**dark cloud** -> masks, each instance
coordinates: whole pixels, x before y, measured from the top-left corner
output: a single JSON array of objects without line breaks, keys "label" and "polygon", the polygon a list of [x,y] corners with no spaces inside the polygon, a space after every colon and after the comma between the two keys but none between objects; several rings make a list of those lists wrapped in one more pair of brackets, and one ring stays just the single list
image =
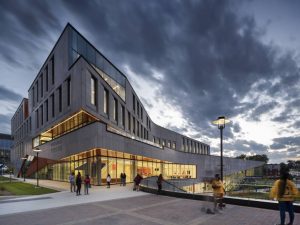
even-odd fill
[{"label": "dark cloud", "polygon": [[12,91],[1,85],[0,86],[0,100],[10,101],[19,102],[21,101],[22,97],[21,95]]},{"label": "dark cloud", "polygon": [[293,126],[294,128],[299,129],[300,127],[300,121],[298,121],[294,123]]},{"label": "dark cloud", "polygon": [[235,150],[237,151],[237,155],[248,153],[266,154],[267,152],[268,146],[258,143],[254,141],[240,140],[239,140],[232,141],[234,142],[224,144],[224,149],[231,150]]},{"label": "dark cloud", "polygon": [[275,138],[273,139],[273,143],[270,147],[271,149],[276,150],[280,150],[286,148],[293,148],[298,146],[299,148],[300,144],[300,138],[296,136],[293,136],[289,137],[285,137]]},{"label": "dark cloud", "polygon": [[[241,115],[250,120],[259,120],[261,115],[269,112],[277,107],[278,103],[275,98],[284,96],[289,103],[285,111],[280,115],[274,118],[273,121],[286,122],[295,116],[291,109],[299,106],[300,95],[298,89],[300,75],[294,54],[288,52],[284,54],[275,46],[271,44],[266,44],[261,41],[264,34],[262,28],[257,26],[255,19],[251,16],[237,15],[237,1],[204,0],[200,1],[177,1],[159,0],[145,1],[141,2],[137,0],[119,1],[115,0],[107,1],[31,1],[0,1],[0,24],[1,28],[0,57],[6,64],[15,67],[33,68],[37,69],[41,68],[42,59],[47,56],[67,21],[72,24],[120,69],[126,64],[139,76],[158,84],[161,88],[154,98],[178,107],[183,116],[190,122],[189,126],[199,132],[199,137],[205,136],[209,138],[219,136],[218,129],[212,126],[211,121],[222,115],[230,117]],[[224,136],[233,143],[230,148],[245,151],[265,151],[266,147],[255,142],[239,141],[234,140],[234,134],[243,131],[236,121],[231,129],[225,128]],[[258,97],[240,102],[251,91],[274,99],[263,104],[258,101]],[[18,100],[21,97],[0,86],[1,98]],[[142,95],[140,97],[145,106],[151,108],[155,106]],[[153,68],[164,75],[163,79],[159,80],[153,75]],[[280,140],[274,139],[274,149],[283,143],[284,139]],[[169,127],[181,133],[185,132],[170,124]],[[298,127],[299,123],[297,118],[293,126]]]},{"label": "dark cloud", "polygon": [[[58,33],[62,31],[63,26],[59,21],[59,17],[56,12],[51,10],[51,5],[45,1],[35,1],[31,0],[29,1],[1,1],[0,6],[1,13],[0,14],[1,37],[0,48],[0,56],[8,65],[22,67],[28,67],[27,63],[34,63],[41,60],[36,56],[40,55],[40,52],[44,52],[45,49],[43,49],[45,41],[51,41],[53,45],[55,40],[51,40],[52,34],[54,32]],[[25,61],[19,56],[22,54],[27,55],[29,58]],[[30,58],[34,59],[30,62]]]},{"label": "dark cloud", "polygon": [[288,152],[293,152],[291,153],[298,152],[300,151],[300,149],[299,148],[294,147],[292,148],[287,149]]},{"label": "dark cloud", "polygon": [[241,130],[241,128],[239,124],[238,123],[234,123],[233,126],[233,130],[235,133],[239,133]]},{"label": "dark cloud", "polygon": [[260,116],[265,113],[268,113],[275,108],[278,104],[276,101],[271,101],[273,102],[267,102],[269,103],[262,104],[256,107],[249,116],[249,118],[253,119],[254,120],[258,120],[258,121],[260,120]]}]

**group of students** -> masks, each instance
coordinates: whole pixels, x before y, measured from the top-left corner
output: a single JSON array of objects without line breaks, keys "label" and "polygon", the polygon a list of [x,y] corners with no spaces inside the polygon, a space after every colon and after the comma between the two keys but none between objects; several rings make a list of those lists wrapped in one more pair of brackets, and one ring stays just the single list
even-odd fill
[{"label": "group of students", "polygon": [[[76,173],[72,172],[69,177],[70,187],[70,191],[73,192],[73,191],[76,192],[76,196],[81,195],[81,191],[82,179],[81,174],[79,171],[75,178],[75,174]],[[88,195],[89,193],[89,188],[91,188],[90,179],[89,175],[86,175],[84,181],[83,179],[84,187],[84,194]]]}]

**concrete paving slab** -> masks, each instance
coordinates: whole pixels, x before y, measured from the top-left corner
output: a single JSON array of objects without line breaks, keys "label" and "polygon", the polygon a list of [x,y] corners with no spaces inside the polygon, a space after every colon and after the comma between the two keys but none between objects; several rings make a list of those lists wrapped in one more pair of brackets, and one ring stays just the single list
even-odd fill
[{"label": "concrete paving slab", "polygon": [[60,192],[36,196],[29,196],[7,199],[0,201],[0,215],[4,215],[8,214],[24,212],[36,210],[55,208],[58,207],[74,205],[87,203],[104,201],[116,199],[120,199],[138,196],[144,196],[149,195],[148,193],[132,191],[132,184],[124,187],[116,185],[111,186],[111,188],[107,188],[102,186],[93,186],[89,191],[89,195],[82,194],[78,197],[74,192],[66,191],[69,187],[68,183],[59,182],[51,181],[45,181],[41,180],[39,185],[47,187],[57,185],[58,188],[64,190]]},{"label": "concrete paving slab", "polygon": [[[58,193],[43,195],[43,199],[38,199],[42,196],[18,198],[18,201],[7,202],[9,199],[2,204],[0,200],[0,224],[7,225],[88,225],[94,224],[105,225],[221,225],[267,225],[279,223],[279,212],[275,210],[270,210],[233,205],[227,205],[223,212],[212,215],[207,214],[201,210],[203,206],[211,206],[212,202],[208,202],[147,194],[140,192],[133,192],[131,187],[112,186],[112,188],[108,189],[104,187],[93,187],[90,195],[75,196],[75,194],[68,191],[63,191]],[[296,212],[294,225],[300,225],[300,214]],[[68,189],[68,183],[60,185]]]}]

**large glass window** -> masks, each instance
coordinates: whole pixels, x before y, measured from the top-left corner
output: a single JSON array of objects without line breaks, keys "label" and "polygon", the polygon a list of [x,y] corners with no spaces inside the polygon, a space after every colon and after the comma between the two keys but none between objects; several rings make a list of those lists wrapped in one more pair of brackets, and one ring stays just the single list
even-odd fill
[{"label": "large glass window", "polygon": [[119,152],[102,149],[95,149],[68,157],[62,160],[62,162],[54,164],[53,169],[53,179],[67,181],[70,172],[75,171],[75,175],[80,171],[82,175],[89,174],[91,177],[93,184],[99,184],[106,185],[106,178],[109,173],[111,177],[111,184],[120,183],[120,174],[125,171],[126,175],[126,182],[132,182],[137,173],[144,177],[157,176],[162,173],[165,179],[183,179],[196,178],[196,165],[188,165],[165,162],[151,158]]},{"label": "large glass window", "polygon": [[84,57],[94,68],[98,73],[111,87],[125,102],[125,91],[126,79],[124,75],[115,67],[99,52],[78,33],[73,28],[69,34],[69,66],[71,66],[77,59],[80,55]]}]

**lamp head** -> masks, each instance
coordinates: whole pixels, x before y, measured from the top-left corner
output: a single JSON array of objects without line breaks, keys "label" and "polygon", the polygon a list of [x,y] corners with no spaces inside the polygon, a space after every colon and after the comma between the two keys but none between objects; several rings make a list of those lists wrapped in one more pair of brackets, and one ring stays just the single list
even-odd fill
[{"label": "lamp head", "polygon": [[220,116],[219,118],[218,116],[218,119],[211,122],[215,125],[218,125],[218,128],[221,129],[225,128],[225,125],[231,121],[224,116]]},{"label": "lamp head", "polygon": [[34,148],[33,151],[38,153],[39,152],[43,151],[42,150],[37,148]]}]

